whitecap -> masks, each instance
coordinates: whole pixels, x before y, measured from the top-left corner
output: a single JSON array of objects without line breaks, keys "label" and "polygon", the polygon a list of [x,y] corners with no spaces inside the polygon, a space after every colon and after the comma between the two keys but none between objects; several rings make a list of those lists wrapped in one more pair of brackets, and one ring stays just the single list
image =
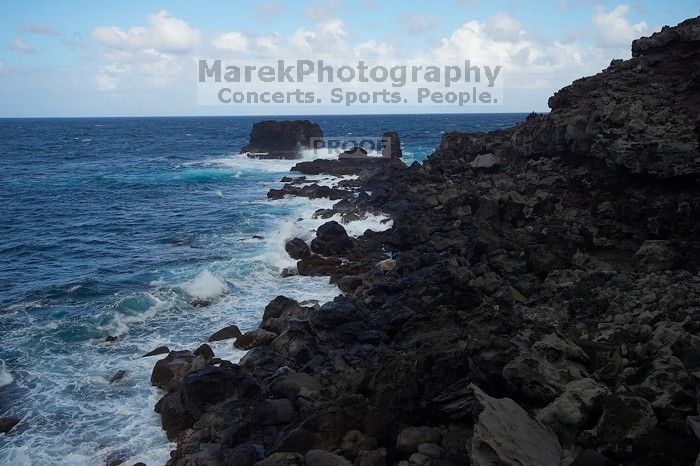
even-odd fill
[{"label": "whitecap", "polygon": [[14,382],[14,378],[7,368],[6,364],[5,364],[4,360],[0,360],[0,387],[4,386],[9,385]]},{"label": "whitecap", "polygon": [[181,285],[182,289],[191,297],[205,300],[212,299],[223,295],[228,292],[228,287],[225,281],[207,269],[205,269],[198,274],[195,278]]}]

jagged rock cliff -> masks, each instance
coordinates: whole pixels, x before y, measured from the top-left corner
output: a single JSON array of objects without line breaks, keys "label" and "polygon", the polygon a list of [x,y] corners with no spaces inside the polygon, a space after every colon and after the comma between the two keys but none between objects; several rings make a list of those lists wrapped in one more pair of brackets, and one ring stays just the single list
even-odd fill
[{"label": "jagged rock cliff", "polygon": [[[205,348],[189,354],[173,353],[159,365],[159,384],[169,390],[157,407],[169,436],[178,442],[171,464],[292,465],[517,465],[694,464],[698,455],[700,372],[700,221],[700,186],[698,182],[698,17],[638,41],[633,44],[634,57],[561,90],[550,99],[551,114],[533,115],[512,129],[478,134],[448,133],[425,165],[378,164],[347,189],[360,195],[341,196],[333,211],[345,215],[381,210],[394,218],[393,229],[349,240],[337,223],[329,225],[309,250],[296,240],[293,250],[303,250],[298,273],[330,275],[345,294],[322,306],[305,306],[280,296],[266,307],[261,328],[239,337],[250,350],[238,365],[219,361]],[[319,248],[318,243],[342,240],[342,248]],[[295,189],[297,195],[314,195],[319,189]]]}]

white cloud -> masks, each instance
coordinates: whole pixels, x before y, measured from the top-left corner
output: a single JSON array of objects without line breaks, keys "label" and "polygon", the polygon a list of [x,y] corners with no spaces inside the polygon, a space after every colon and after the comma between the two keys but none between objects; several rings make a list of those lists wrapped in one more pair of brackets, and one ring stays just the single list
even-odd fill
[{"label": "white cloud", "polygon": [[304,10],[304,14],[307,18],[316,23],[332,18],[342,6],[342,0],[324,0],[320,1],[317,1],[308,5]]},{"label": "white cloud", "polygon": [[97,88],[102,91],[120,90],[141,92],[156,88],[162,88],[170,83],[185,82],[187,78],[185,72],[195,50],[202,41],[201,33],[184,22],[163,10],[148,17],[147,26],[132,26],[126,30],[113,26],[99,26],[92,31],[92,38],[104,47],[103,56],[107,64],[98,71],[96,78]]},{"label": "white cloud", "polygon": [[351,55],[351,50],[347,42],[347,33],[343,21],[339,19],[332,19],[327,21],[317,24],[317,29],[313,31],[304,28],[300,28],[288,38],[288,42],[291,47],[290,52],[303,56],[317,56],[321,58],[332,58],[347,57]]},{"label": "white cloud", "polygon": [[25,22],[20,24],[19,28],[22,32],[26,33],[42,35],[55,36],[59,36],[60,34],[58,31],[51,27],[46,25],[34,24]]},{"label": "white cloud", "polygon": [[269,18],[269,17],[278,15],[284,11],[284,7],[279,1],[275,0],[269,0],[267,1],[261,1],[256,4],[254,8],[257,14],[264,18]]},{"label": "white cloud", "polygon": [[243,33],[236,31],[233,31],[221,34],[212,41],[212,45],[218,49],[242,53],[246,52],[248,47],[248,40]]},{"label": "white cloud", "polygon": [[631,41],[647,33],[648,29],[647,24],[643,21],[633,24],[625,17],[630,10],[630,6],[623,3],[607,13],[601,5],[595,8],[592,20],[596,40],[598,44],[604,47],[622,47],[629,46]]},{"label": "white cloud", "polygon": [[201,33],[197,30],[192,28],[184,21],[174,17],[168,11],[162,10],[148,18],[148,26],[134,26],[126,30],[113,26],[101,26],[94,29],[91,36],[99,43],[108,48],[127,51],[156,50],[166,53],[183,53],[193,51],[201,41]]},{"label": "white cloud", "polygon": [[0,59],[0,74],[4,74],[9,68],[5,61]]},{"label": "white cloud", "polygon": [[532,42],[525,38],[511,39],[506,39],[491,34],[486,24],[474,20],[468,22],[452,33],[451,37],[442,39],[439,46],[433,52],[436,58],[448,60],[453,59],[469,59],[473,62],[488,64],[512,65],[518,63],[526,64],[534,62],[542,53]]},{"label": "white cloud", "polygon": [[405,30],[412,34],[419,34],[428,31],[437,27],[438,23],[434,16],[415,12],[412,12],[401,15],[401,22]]},{"label": "white cloud", "polygon": [[261,36],[255,39],[255,46],[258,54],[264,57],[281,57],[281,51],[279,43],[282,38],[280,34],[275,33],[270,35],[265,36]]},{"label": "white cloud", "polygon": [[15,51],[23,53],[34,53],[36,49],[19,37],[16,37],[9,45],[8,43],[8,48]]},{"label": "white cloud", "polygon": [[355,57],[360,58],[386,57],[390,58],[394,57],[396,53],[394,45],[386,42],[378,42],[374,40],[370,40],[355,46],[353,51]]},{"label": "white cloud", "polygon": [[538,40],[525,32],[515,18],[500,15],[485,22],[469,21],[452,33],[449,37],[441,39],[440,43],[424,56],[438,60],[461,62],[469,59],[472,65],[493,67],[502,65],[502,82],[505,89],[538,89],[554,91],[576,78],[595,73],[606,66],[613,56],[597,48],[585,47],[579,42],[567,43]]},{"label": "white cloud", "polygon": [[523,28],[519,21],[507,14],[499,14],[490,19],[487,25],[490,35],[496,39],[507,40],[519,40],[524,34]]}]

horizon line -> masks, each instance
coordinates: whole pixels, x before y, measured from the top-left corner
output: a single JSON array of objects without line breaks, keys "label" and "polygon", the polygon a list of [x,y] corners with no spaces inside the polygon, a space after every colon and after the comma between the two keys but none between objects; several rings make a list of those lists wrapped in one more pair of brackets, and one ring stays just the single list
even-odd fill
[{"label": "horizon line", "polygon": [[419,116],[442,115],[491,115],[500,114],[504,115],[521,114],[545,114],[550,112],[533,111],[486,112],[437,112],[415,113],[368,113],[336,114],[263,114],[241,115],[105,115],[97,116],[93,115],[69,116],[0,116],[0,120],[39,119],[94,119],[103,118],[107,119],[134,118],[244,118],[283,118],[292,117],[301,118],[324,117],[376,116]]}]

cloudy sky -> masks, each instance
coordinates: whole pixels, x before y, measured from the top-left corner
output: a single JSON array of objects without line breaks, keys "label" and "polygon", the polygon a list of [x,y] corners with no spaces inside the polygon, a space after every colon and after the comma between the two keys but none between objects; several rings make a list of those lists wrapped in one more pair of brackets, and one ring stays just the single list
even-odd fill
[{"label": "cloudy sky", "polygon": [[501,64],[504,68],[504,103],[494,111],[547,111],[546,100],[554,91],[578,78],[602,70],[614,58],[628,58],[631,40],[700,13],[697,0],[639,1],[529,0],[452,0],[430,1],[331,0],[169,1],[42,1],[24,2],[3,0],[0,6],[0,117],[49,116],[131,116],[236,114],[230,106],[197,106],[195,85],[196,57],[310,57],[408,58],[422,56]]}]

